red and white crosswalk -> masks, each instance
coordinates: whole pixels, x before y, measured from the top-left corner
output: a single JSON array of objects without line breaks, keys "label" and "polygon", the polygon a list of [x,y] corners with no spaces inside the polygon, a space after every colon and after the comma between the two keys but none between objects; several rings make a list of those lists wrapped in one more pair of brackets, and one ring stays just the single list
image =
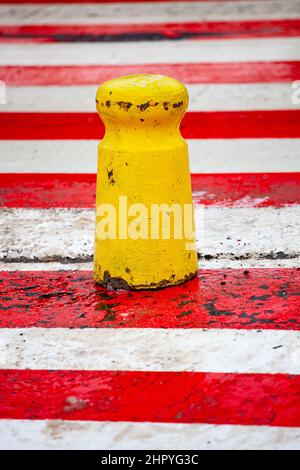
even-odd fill
[{"label": "red and white crosswalk", "polygon": [[[291,83],[300,79],[300,0],[233,0],[155,1],[155,8],[149,0],[134,2],[109,0],[92,2],[15,0],[0,3],[0,78],[6,85],[6,104],[0,104],[0,286],[0,448],[7,449],[300,449],[300,144],[300,106]],[[182,80],[189,90],[190,106],[180,128],[189,145],[191,175],[196,214],[199,277],[182,285],[154,292],[108,292],[92,283],[92,266],[97,145],[105,131],[94,109],[95,90],[100,83],[112,77],[134,73],[163,73]]]}]

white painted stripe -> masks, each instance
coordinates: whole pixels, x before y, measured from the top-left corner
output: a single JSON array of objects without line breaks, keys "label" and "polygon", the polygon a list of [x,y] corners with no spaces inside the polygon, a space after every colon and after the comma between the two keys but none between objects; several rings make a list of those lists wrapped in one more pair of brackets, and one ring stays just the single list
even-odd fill
[{"label": "white painted stripe", "polygon": [[[300,103],[297,105],[292,103],[292,89],[290,84],[256,83],[258,84],[203,84],[187,85],[189,96],[189,111],[252,110],[295,109],[300,108]],[[18,112],[32,112],[36,111],[43,112],[95,112],[95,96],[98,86],[35,86],[15,87],[7,87],[6,94],[6,104],[0,107],[1,111]]]},{"label": "white painted stripe", "polygon": [[16,369],[87,370],[167,371],[184,371],[230,373],[277,373],[300,374],[300,332],[283,330],[263,330],[258,332],[253,330],[217,329],[180,329],[138,328],[104,329],[99,328],[79,329],[55,328],[34,328],[1,328],[0,357],[0,367],[6,369]]},{"label": "white painted stripe", "polygon": [[[0,172],[11,173],[45,172],[46,173],[96,173],[97,169],[97,151],[98,141],[94,140],[82,140],[78,141],[74,140],[30,140],[26,141],[4,140],[0,142],[1,147],[0,158]],[[295,154],[296,148],[290,153]],[[300,140],[297,139],[299,146]]]},{"label": "white painted stripe", "polygon": [[[289,258],[299,256],[300,248],[299,234],[300,226],[300,206],[286,207],[278,209],[272,207],[256,208],[225,208],[210,206],[204,208],[197,206],[196,211],[197,237],[197,247],[202,256],[207,255],[219,258],[232,258],[236,257],[257,258],[264,258],[282,252],[280,258],[285,256]],[[5,261],[52,261],[74,259],[78,261],[89,261],[93,253],[94,233],[94,209],[1,209],[0,214],[0,222],[5,228],[0,235],[0,260]],[[139,241],[136,241],[137,249]]]},{"label": "white painted stripe", "polygon": [[[205,260],[203,259],[199,260],[199,269],[240,269],[263,268],[269,269],[282,268],[295,268],[300,267],[300,258],[290,259],[253,259],[255,258],[240,260],[236,260],[228,258],[223,259],[217,259]],[[0,265],[1,268],[1,262]],[[37,266],[37,264],[34,265]]]},{"label": "white painted stripe", "polygon": [[296,18],[300,16],[300,0],[289,1],[275,0],[253,0],[251,1],[237,1],[179,2],[158,2],[154,6],[150,3],[137,3],[89,4],[84,2],[80,5],[64,4],[57,5],[53,4],[45,5],[0,5],[0,24],[17,24],[21,25],[30,24],[98,24],[131,23],[155,23],[187,21],[193,22],[198,21],[218,21]]},{"label": "white painted stripe", "polygon": [[189,147],[190,168],[192,173],[215,173],[238,172],[244,173],[251,172],[296,172],[300,171],[300,139],[206,139],[202,140],[192,140],[188,141]]},{"label": "white painted stripe", "polygon": [[[40,262],[16,263],[12,263],[0,262],[0,271],[52,271],[65,270],[78,271],[84,271],[88,270],[89,271],[93,270],[93,262],[73,263],[47,262]],[[291,261],[290,259],[286,261]]]},{"label": "white painted stripe", "polygon": [[[248,259],[236,260],[228,258],[226,259],[213,259],[209,260],[201,259],[199,262],[199,269],[226,269],[230,268],[235,269],[266,268],[270,269],[281,268],[295,268],[300,267],[300,258],[292,259]],[[82,271],[93,271],[93,266],[92,262],[74,263],[46,262],[27,262],[29,263],[0,262],[0,271],[55,271],[59,270]]]},{"label": "white painted stripe", "polygon": [[268,450],[293,450],[300,449],[300,428],[268,426],[225,425],[134,422],[96,422],[52,420],[16,420],[2,419],[0,430],[0,450],[107,450],[154,450],[158,449],[167,450],[178,450],[182,449],[191,450]]},{"label": "white painted stripe", "polygon": [[287,207],[278,209],[273,207],[259,208],[218,208],[213,206],[205,207],[203,206],[199,207],[195,206],[195,211],[197,250],[203,255],[209,254],[215,257],[225,258],[238,256],[241,257],[264,257],[275,252],[281,252],[286,254],[290,257],[300,255],[300,206]]},{"label": "white painted stripe", "polygon": [[218,21],[296,18],[300,17],[300,0],[289,1],[275,0],[253,0],[240,2],[236,1],[180,2],[157,2],[154,7],[149,3],[136,3],[92,4],[84,3],[80,5],[60,4],[38,5],[0,5],[0,24],[103,24],[128,23],[157,23],[187,21]]},{"label": "white painted stripe", "polygon": [[115,43],[67,43],[33,44],[0,44],[0,65],[75,65],[140,64],[142,60],[143,64],[168,63],[182,63],[191,62],[195,63],[212,62],[238,62],[261,61],[285,61],[300,60],[300,38],[254,38],[256,39],[212,40],[195,41],[187,40],[175,40],[158,42],[148,41],[119,43],[117,48]]},{"label": "white painted stripe", "polygon": [[[192,173],[224,173],[234,172],[238,173],[257,172],[300,172],[300,139],[209,139],[197,140],[188,140],[189,145],[190,167]],[[57,141],[45,140],[38,140],[18,141],[8,140],[1,141],[0,164],[0,172],[13,173],[43,172],[48,173],[95,173],[97,169],[97,150],[98,140],[61,140]]]}]

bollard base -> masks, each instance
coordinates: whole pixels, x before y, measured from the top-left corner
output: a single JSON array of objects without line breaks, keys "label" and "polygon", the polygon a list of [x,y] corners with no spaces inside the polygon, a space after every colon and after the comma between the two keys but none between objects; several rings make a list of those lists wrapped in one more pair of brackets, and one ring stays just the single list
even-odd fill
[{"label": "bollard base", "polygon": [[94,274],[94,281],[99,285],[109,290],[156,290],[181,284],[190,280],[197,275],[197,271],[185,275],[183,279],[178,280],[174,281],[175,275],[171,275],[169,279],[164,279],[155,284],[154,282],[143,284],[137,285],[129,283],[125,280],[120,277],[112,277],[108,271],[105,271],[103,277],[99,277]]}]

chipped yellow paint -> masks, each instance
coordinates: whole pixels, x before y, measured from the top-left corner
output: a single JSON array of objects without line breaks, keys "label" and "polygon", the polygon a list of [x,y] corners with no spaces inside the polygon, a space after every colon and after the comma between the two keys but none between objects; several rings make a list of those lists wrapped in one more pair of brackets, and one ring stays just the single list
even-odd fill
[{"label": "chipped yellow paint", "polygon": [[[192,199],[187,144],[180,134],[179,125],[188,105],[188,95],[185,86],[174,79],[159,75],[134,75],[110,80],[99,87],[96,97],[97,109],[107,131],[99,147],[96,203],[97,207],[94,267],[94,278],[96,282],[112,288],[127,288],[131,289],[154,288],[178,284],[193,277],[197,270],[197,256],[193,242],[187,234],[178,239],[175,235],[177,223],[172,209],[165,214],[169,219],[171,237],[167,239],[163,238],[166,221],[162,216],[159,220],[159,233],[156,239],[151,238],[152,209],[154,204],[179,205],[183,212],[185,204],[192,208]],[[112,204],[116,212],[116,224],[107,237],[99,236],[97,229],[107,214],[98,209],[104,204]],[[147,229],[143,210],[138,211],[134,204],[142,204],[148,214],[146,218]],[[128,235],[132,227],[134,223],[134,239]],[[127,220],[125,215],[126,205],[129,210]],[[195,227],[192,213],[192,229]]]}]

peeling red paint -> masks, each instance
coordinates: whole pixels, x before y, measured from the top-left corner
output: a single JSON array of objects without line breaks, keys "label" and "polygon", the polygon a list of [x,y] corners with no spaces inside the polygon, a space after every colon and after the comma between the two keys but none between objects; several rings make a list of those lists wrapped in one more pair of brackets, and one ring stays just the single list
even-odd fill
[{"label": "peeling red paint", "polygon": [[284,268],[280,269],[254,269],[245,270],[239,269],[201,270],[197,278],[181,285],[156,291],[129,292],[125,291],[108,291],[94,284],[91,272],[81,271],[1,272],[1,308],[0,327],[5,328],[25,327],[106,328],[222,328],[300,330],[300,270]]},{"label": "peeling red paint", "polygon": [[102,421],[138,421],[254,425],[285,426],[300,426],[300,376],[280,374],[252,374],[169,372],[92,371],[82,371],[12,370],[0,370],[0,417],[12,419],[52,419]]},{"label": "peeling red paint", "polygon": [[194,63],[152,64],[131,65],[129,64],[115,65],[65,66],[0,66],[0,79],[4,80],[7,85],[21,86],[48,85],[98,85],[102,82],[113,78],[117,76],[142,73],[158,73],[174,77],[188,84],[199,83],[274,83],[289,82],[299,79],[300,73],[300,61],[284,61],[270,62],[263,62]]},{"label": "peeling red paint", "polygon": [[223,21],[164,23],[149,23],[133,24],[127,23],[87,25],[80,24],[13,25],[0,25],[0,42],[36,42],[97,41],[135,40],[142,39],[149,40],[190,38],[197,39],[222,39],[264,37],[292,37],[300,35],[300,19],[285,19],[280,20],[238,21]]},{"label": "peeling red paint", "polygon": [[[265,207],[269,206],[278,207],[300,204],[300,173],[249,173],[233,174],[228,173],[224,174],[191,174],[192,188],[194,192],[194,202],[209,205],[224,207]],[[52,208],[56,207],[67,208],[93,208],[95,203],[96,174],[81,174],[17,173],[8,174],[2,173],[0,177],[0,207],[21,208]]]},{"label": "peeling red paint", "polygon": [[[300,137],[300,110],[264,110],[262,111],[229,111],[207,112],[190,112],[186,113],[181,123],[181,130],[183,137],[188,139],[235,138],[293,138]],[[59,112],[55,113],[37,112],[7,112],[0,114],[0,139],[28,140],[35,139],[74,139],[78,140],[87,139],[101,139],[104,135],[104,126],[96,113],[70,113]]]}]

